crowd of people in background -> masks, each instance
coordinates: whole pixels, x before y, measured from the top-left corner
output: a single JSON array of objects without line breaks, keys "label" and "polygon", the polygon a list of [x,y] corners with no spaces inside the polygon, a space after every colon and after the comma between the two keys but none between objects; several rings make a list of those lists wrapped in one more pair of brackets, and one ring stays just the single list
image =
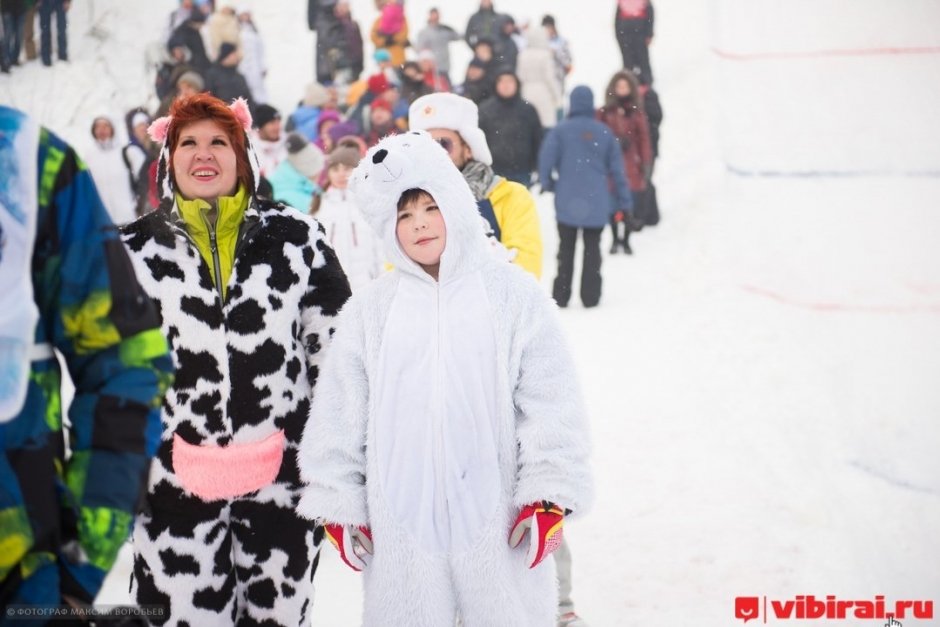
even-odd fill
[{"label": "crowd of people in background", "polygon": [[[156,197],[145,188],[155,175],[155,149],[131,122],[135,116],[140,127],[165,114],[175,99],[206,91],[226,101],[244,97],[257,121],[256,137],[263,160],[264,189],[277,200],[301,202],[306,212],[325,190],[328,154],[345,139],[358,144],[363,152],[385,136],[408,130],[408,106],[431,93],[453,93],[473,101],[479,108],[479,123],[492,152],[494,173],[532,189],[551,190],[553,183],[539,176],[539,155],[547,134],[570,113],[565,96],[574,61],[569,41],[561,35],[553,15],[543,15],[537,23],[496,11],[492,0],[482,0],[462,31],[443,22],[440,8],[431,8],[419,29],[411,25],[402,0],[376,0],[377,17],[363,28],[353,16],[348,0],[308,0],[308,27],[316,33],[315,80],[301,90],[295,110],[280,112],[269,103],[264,40],[247,6],[227,0],[181,0],[164,25],[160,61],[154,77],[154,92],[159,103],[152,115],[141,106],[127,114],[126,127],[131,146],[120,150],[95,135],[95,143],[106,154],[94,168],[111,181],[123,162],[137,215],[156,206]],[[652,178],[663,111],[652,83],[649,47],[653,34],[653,7],[648,0],[617,0],[614,26],[623,66],[612,63],[613,76],[593,115],[616,135],[633,203],[609,217],[613,238],[609,254],[631,254],[630,234],[658,222],[659,210]],[[20,8],[33,4],[24,0],[2,0],[4,24],[23,25]],[[451,45],[467,44],[473,56],[464,70],[451,66]],[[5,59],[19,47],[20,37],[4,38]],[[41,11],[68,7],[68,2],[39,1]],[[122,223],[129,217],[124,207],[116,207],[112,214]],[[375,70],[365,73],[368,43]]]}]

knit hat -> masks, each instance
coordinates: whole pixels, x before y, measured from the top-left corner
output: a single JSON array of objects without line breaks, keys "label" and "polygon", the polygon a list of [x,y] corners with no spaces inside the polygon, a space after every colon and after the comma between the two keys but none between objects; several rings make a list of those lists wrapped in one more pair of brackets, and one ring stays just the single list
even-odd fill
[{"label": "knit hat", "polygon": [[359,149],[346,145],[337,147],[331,152],[327,158],[327,168],[331,167],[338,164],[342,164],[354,169],[361,159]]},{"label": "knit hat", "polygon": [[225,42],[221,44],[219,50],[218,61],[221,62],[232,53],[237,50],[237,46],[230,42]]},{"label": "knit hat", "polygon": [[473,159],[488,165],[492,165],[492,157],[484,133],[479,127],[477,105],[470,99],[451,93],[432,93],[416,99],[409,108],[409,128],[416,130],[427,130],[437,128],[449,129],[458,133],[471,150]]},{"label": "knit hat", "polygon": [[196,89],[196,91],[203,91],[205,88],[205,84],[201,75],[194,71],[187,71],[180,75],[176,82],[177,86],[181,83],[185,83],[190,85]]},{"label": "knit hat", "polygon": [[310,179],[315,179],[323,169],[324,165],[324,157],[322,152],[318,147],[311,143],[302,135],[298,133],[291,133],[287,138],[287,143],[288,154],[287,159],[294,168],[304,176]]},{"label": "knit hat", "polygon": [[318,133],[322,133],[322,126],[329,121],[336,123],[340,121],[341,119],[339,112],[334,110],[324,110],[320,112],[316,125]]},{"label": "knit hat", "polygon": [[359,129],[356,123],[352,121],[339,121],[332,127],[327,132],[334,144],[337,145],[340,139],[346,136],[353,135],[358,135]]},{"label": "knit hat", "polygon": [[383,109],[387,111],[391,114],[392,112],[392,106],[388,101],[383,98],[377,98],[370,104],[370,110]]},{"label": "knit hat", "polygon": [[256,107],[253,119],[254,117],[255,128],[261,128],[272,121],[281,119],[281,115],[273,106],[266,104],[261,104]]},{"label": "knit hat", "polygon": [[309,107],[321,107],[329,101],[329,94],[326,88],[318,83],[314,82],[309,84],[306,88],[304,97],[302,101],[302,105]]},{"label": "knit hat", "polygon": [[388,80],[383,73],[377,73],[369,77],[367,81],[368,91],[375,95],[379,95],[389,89],[390,86]]},{"label": "knit hat", "polygon": [[151,121],[150,117],[142,111],[138,111],[134,113],[131,119],[131,130],[141,124],[149,125]]},{"label": "knit hat", "polygon": [[391,61],[391,57],[390,53],[387,49],[381,48],[375,51],[373,55],[374,60],[378,63],[384,62]]}]

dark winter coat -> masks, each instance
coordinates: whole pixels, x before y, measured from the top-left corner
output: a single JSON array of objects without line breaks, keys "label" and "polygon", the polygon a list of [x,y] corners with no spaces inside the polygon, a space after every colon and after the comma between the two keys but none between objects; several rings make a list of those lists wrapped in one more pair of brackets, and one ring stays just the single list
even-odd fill
[{"label": "dark winter coat", "polygon": [[236,66],[224,66],[219,63],[213,63],[206,75],[206,90],[227,103],[239,97],[244,98],[248,101],[250,108],[254,110],[254,104],[252,100],[250,89],[244,76],[238,71]]},{"label": "dark winter coat", "polygon": [[587,86],[578,86],[571,92],[569,116],[549,132],[539,154],[539,176],[543,191],[555,191],[556,220],[561,224],[582,228],[600,228],[605,226],[617,210],[632,210],[633,200],[625,177],[620,147],[611,130],[604,124],[594,119],[593,94]]},{"label": "dark winter coat", "polygon": [[[199,31],[191,26],[191,21],[187,20],[174,31],[169,40],[174,41],[178,41],[190,51],[191,55],[188,63],[202,74],[209,70],[211,63],[207,55],[202,37]],[[195,26],[202,25],[196,21]]]},{"label": "dark winter coat", "polygon": [[484,131],[493,159],[492,167],[496,173],[504,176],[535,171],[538,164],[538,155],[542,137],[542,126],[537,112],[534,107],[522,99],[517,90],[517,94],[508,100],[494,95],[479,106],[479,127]]},{"label": "dark winter coat", "polygon": [[466,80],[461,87],[460,94],[479,105],[493,95],[493,84],[490,78],[485,76],[477,81]]},{"label": "dark winter coat", "polygon": [[[324,38],[322,45],[325,56],[322,61],[327,65],[322,68],[318,67],[318,72],[328,73],[334,79],[338,70],[350,70],[351,74],[350,81],[357,80],[363,69],[363,41],[359,25],[353,19],[347,18],[326,21],[323,28]],[[318,40],[318,49],[321,44]]]},{"label": "dark winter coat", "polygon": [[486,9],[481,8],[471,16],[468,22],[465,33],[465,40],[472,49],[480,39],[485,39],[492,42],[501,36],[500,29],[502,22],[501,17],[492,8]]},{"label": "dark winter coat", "polygon": [[423,79],[414,80],[406,76],[402,76],[401,98],[407,102],[412,104],[417,98],[435,92]]},{"label": "dark winter coat", "polygon": [[311,30],[317,30],[317,23],[321,16],[326,15],[332,15],[337,0],[308,0],[308,28]]},{"label": "dark winter coat", "polygon": [[663,111],[657,93],[649,86],[643,86],[640,88],[643,93],[643,106],[649,126],[651,147],[653,160],[657,159],[659,155],[659,130],[663,117]]},{"label": "dark winter coat", "polygon": [[639,89],[634,80],[630,80],[633,92],[627,102],[620,102],[613,94],[614,83],[627,76],[625,72],[618,72],[612,78],[608,85],[606,103],[597,113],[597,118],[609,126],[620,143],[625,167],[631,190],[641,191],[646,189],[648,176],[652,170],[652,161],[653,155],[647,118],[639,103]]}]

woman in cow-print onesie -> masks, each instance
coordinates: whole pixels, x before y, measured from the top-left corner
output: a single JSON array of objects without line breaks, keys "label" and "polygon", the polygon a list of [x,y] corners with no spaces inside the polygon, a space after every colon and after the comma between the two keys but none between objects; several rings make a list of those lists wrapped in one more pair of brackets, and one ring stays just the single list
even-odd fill
[{"label": "woman in cow-print onesie", "polygon": [[123,229],[123,238],[143,287],[158,307],[177,371],[163,403],[161,444],[150,474],[147,500],[133,532],[135,559],[131,588],[138,604],[165,606],[168,612],[155,622],[171,625],[298,625],[308,623],[314,573],[322,531],[294,513],[300,486],[296,456],[323,354],[330,341],[334,318],[350,293],[348,282],[316,222],[295,209],[257,197],[258,163],[248,136],[251,120],[244,100],[228,105],[205,93],[175,102],[168,117],[155,121],[149,132],[163,146],[157,173],[162,206]]}]

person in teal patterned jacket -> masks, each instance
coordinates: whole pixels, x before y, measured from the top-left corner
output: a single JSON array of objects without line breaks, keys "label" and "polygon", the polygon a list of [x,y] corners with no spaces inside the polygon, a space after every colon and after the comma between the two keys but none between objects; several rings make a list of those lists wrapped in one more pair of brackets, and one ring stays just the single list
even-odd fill
[{"label": "person in teal patterned jacket", "polygon": [[[31,211],[36,211],[36,234],[32,257],[32,289],[39,314],[24,405],[0,426],[0,607],[19,604],[36,605],[91,604],[129,532],[161,430],[160,411],[163,394],[172,381],[173,368],[166,341],[160,331],[158,311],[141,289],[116,231],[104,209],[86,166],[68,144],[18,111],[0,105],[0,199],[2,211],[16,202],[17,172],[35,172],[24,156],[38,151],[37,191]],[[60,367],[51,347],[62,357],[75,387],[75,396],[63,421]],[[31,127],[33,138],[26,151],[19,142]],[[0,611],[0,625],[7,616]]]}]

